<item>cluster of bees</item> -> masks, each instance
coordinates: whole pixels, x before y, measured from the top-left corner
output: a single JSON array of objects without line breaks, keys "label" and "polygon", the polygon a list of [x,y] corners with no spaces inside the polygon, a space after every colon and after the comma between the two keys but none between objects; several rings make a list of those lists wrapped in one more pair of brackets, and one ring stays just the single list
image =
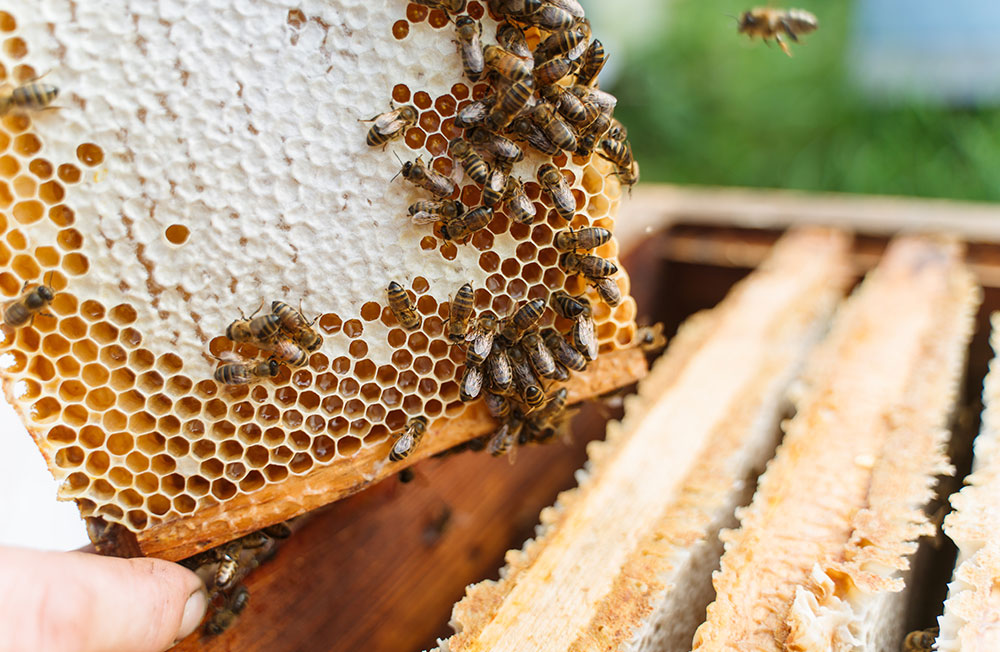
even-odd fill
[{"label": "cluster of bees", "polygon": [[266,359],[249,360],[233,352],[224,352],[219,358],[222,362],[215,371],[214,376],[218,382],[229,385],[244,385],[259,379],[276,376],[282,363],[299,368],[307,363],[310,354],[321,347],[323,337],[311,327],[316,320],[308,321],[300,311],[281,301],[276,300],[271,303],[271,312],[258,316],[259,308],[249,317],[244,316],[241,310],[241,318],[232,322],[226,329],[226,337],[234,342],[251,344],[269,355]]},{"label": "cluster of bees", "polygon": [[232,625],[249,602],[249,591],[241,582],[252,571],[275,554],[279,541],[288,538],[292,531],[286,523],[278,523],[180,561],[182,565],[199,574],[210,591],[210,605],[212,612],[204,628],[205,635],[219,635]]}]

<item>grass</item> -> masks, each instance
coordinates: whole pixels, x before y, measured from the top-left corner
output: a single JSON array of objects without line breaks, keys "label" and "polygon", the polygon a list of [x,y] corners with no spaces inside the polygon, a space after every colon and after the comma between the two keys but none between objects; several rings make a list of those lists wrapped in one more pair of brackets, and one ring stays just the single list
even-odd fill
[{"label": "grass", "polygon": [[734,15],[746,8],[746,3],[686,0],[674,0],[666,37],[647,51],[634,53],[613,91],[620,98],[616,114],[628,127],[645,182],[752,186],[992,200],[1000,200],[1000,111],[995,109],[967,110],[917,103],[906,106],[876,106],[852,87],[846,65],[850,3],[801,2],[796,4],[817,13],[822,27],[793,48],[794,58],[788,58],[778,49],[736,34]]}]

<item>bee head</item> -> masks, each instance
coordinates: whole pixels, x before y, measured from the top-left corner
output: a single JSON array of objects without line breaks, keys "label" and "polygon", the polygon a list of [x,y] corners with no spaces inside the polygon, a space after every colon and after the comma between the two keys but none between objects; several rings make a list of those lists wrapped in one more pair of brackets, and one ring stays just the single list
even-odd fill
[{"label": "bee head", "polygon": [[54,298],[54,294],[53,290],[49,287],[45,285],[40,285],[37,289],[38,295],[46,302],[50,302]]},{"label": "bee head", "polygon": [[268,371],[270,376],[273,377],[277,375],[279,370],[280,365],[278,361],[272,357],[268,361]]},{"label": "bee head", "polygon": [[752,11],[745,11],[738,19],[738,33],[742,33],[756,26],[759,21],[754,15]]}]

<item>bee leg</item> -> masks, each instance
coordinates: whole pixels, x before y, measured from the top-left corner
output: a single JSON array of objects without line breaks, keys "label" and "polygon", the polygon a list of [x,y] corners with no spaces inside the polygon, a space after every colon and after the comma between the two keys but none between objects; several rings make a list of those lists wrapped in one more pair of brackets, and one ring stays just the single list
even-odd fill
[{"label": "bee leg", "polygon": [[792,54],[787,44],[781,37],[782,36],[776,34],[775,39],[785,54],[791,58]]},{"label": "bee leg", "polygon": [[780,24],[782,28],[793,42],[798,42],[798,38],[791,26],[786,20],[781,20]]}]

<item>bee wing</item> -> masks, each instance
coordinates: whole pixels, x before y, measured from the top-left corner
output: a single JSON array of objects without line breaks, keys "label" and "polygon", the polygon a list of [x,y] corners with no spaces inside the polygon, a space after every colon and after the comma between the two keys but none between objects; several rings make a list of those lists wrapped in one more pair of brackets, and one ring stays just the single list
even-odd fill
[{"label": "bee wing", "polygon": [[234,351],[223,351],[217,356],[217,359],[223,362],[240,363],[244,361],[243,357]]},{"label": "bee wing", "polygon": [[510,465],[514,465],[516,460],[518,446],[515,442],[511,442],[508,451],[508,462]]},{"label": "bee wing", "polygon": [[424,225],[433,224],[441,218],[436,214],[424,211],[419,211],[412,215],[411,218],[412,223],[416,225]]},{"label": "bee wing", "polygon": [[[374,123],[372,128],[383,134],[387,133],[391,133],[393,126],[401,123],[404,122],[398,119],[400,108],[392,111],[386,112],[379,115],[372,119],[373,123]],[[399,128],[399,126],[395,126],[395,130]]]}]

